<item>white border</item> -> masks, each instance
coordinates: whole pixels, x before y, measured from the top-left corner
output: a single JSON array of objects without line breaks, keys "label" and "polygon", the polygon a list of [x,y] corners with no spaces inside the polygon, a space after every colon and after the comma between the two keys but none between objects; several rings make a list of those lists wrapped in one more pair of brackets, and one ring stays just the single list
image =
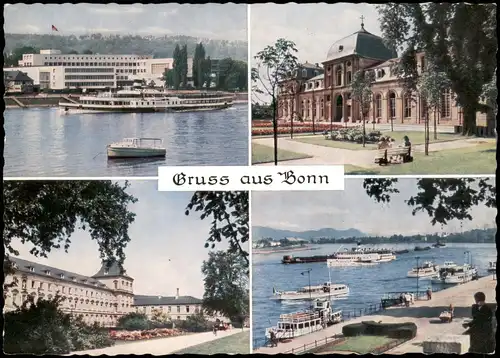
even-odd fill
[{"label": "white border", "polygon": [[[252,99],[251,58],[252,60],[251,51],[251,5],[247,3],[247,54],[248,98],[248,144],[248,166],[252,167]],[[248,241],[249,265],[249,325],[249,353],[253,354],[253,278],[252,237],[252,222],[251,218],[252,214],[252,191],[248,191],[248,211],[249,237]]]},{"label": "white border", "polygon": [[104,181],[110,181],[108,180],[117,181],[127,181],[150,180],[158,180],[158,176],[152,176],[150,177],[6,177],[2,179],[5,181],[64,181],[62,180],[71,181],[75,181],[82,180],[89,181],[87,180]]},{"label": "white border", "polygon": [[251,62],[252,58],[251,53],[251,33],[250,29],[251,23],[250,19],[251,17],[251,5],[247,4],[247,58],[247,80],[248,110],[248,166],[252,166],[252,112],[252,81],[251,76],[252,68]]}]

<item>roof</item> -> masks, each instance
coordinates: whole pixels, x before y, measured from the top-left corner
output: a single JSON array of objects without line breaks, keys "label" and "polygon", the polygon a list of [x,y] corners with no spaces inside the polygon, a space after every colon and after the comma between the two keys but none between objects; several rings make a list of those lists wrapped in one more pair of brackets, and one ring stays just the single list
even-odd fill
[{"label": "roof", "polygon": [[377,69],[382,68],[389,67],[399,62],[400,60],[400,58],[392,58],[388,60],[378,64],[372,66],[365,69]]},{"label": "roof", "polygon": [[134,301],[133,306],[145,306],[168,305],[175,305],[198,304],[202,304],[203,300],[190,296],[177,296],[179,297],[171,296],[164,296],[138,295],[134,295]]},{"label": "roof", "polygon": [[334,60],[351,55],[356,55],[367,58],[383,60],[388,60],[397,57],[397,54],[386,46],[382,38],[372,34],[365,30],[363,24],[360,30],[335,42],[330,48],[327,55],[326,61]]},{"label": "roof", "polygon": [[[9,260],[16,265],[15,270],[21,272],[25,273],[42,275],[47,276],[47,271],[50,271],[50,276],[56,279],[68,282],[76,282],[80,284],[96,287],[95,283],[97,283],[97,287],[106,288],[108,287],[98,280],[90,277],[64,270],[49,266],[18,258],[14,257],[9,257]],[[33,270],[29,269],[33,267]]]},{"label": "roof", "polygon": [[120,268],[117,261],[105,261],[104,260],[100,269],[97,273],[92,276],[94,278],[101,278],[117,276],[131,278],[126,274],[126,270]]},{"label": "roof", "polygon": [[315,64],[308,63],[307,61],[304,63],[299,65],[300,68],[304,68],[319,69],[323,69],[321,65],[317,63]]},{"label": "roof", "polygon": [[[320,75],[314,77],[308,80],[308,81],[312,81],[322,79],[324,79],[324,74],[320,74]],[[304,239],[300,239],[288,238],[288,240],[302,240]]]},{"label": "roof", "polygon": [[32,79],[25,73],[21,71],[5,71],[4,74],[4,79],[6,79],[12,81],[29,82],[33,82],[33,79]]}]

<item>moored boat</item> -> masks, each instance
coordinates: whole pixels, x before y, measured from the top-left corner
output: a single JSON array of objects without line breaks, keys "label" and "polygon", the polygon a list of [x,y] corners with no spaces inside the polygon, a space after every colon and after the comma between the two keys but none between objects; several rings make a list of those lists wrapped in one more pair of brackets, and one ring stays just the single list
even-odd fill
[{"label": "moored boat", "polygon": [[320,298],[333,298],[337,297],[346,296],[349,294],[349,286],[342,284],[333,284],[330,282],[326,282],[321,285],[311,286],[306,286],[299,289],[295,291],[280,291],[273,288],[273,296],[270,297],[270,299],[277,300],[312,300]]},{"label": "moored boat", "polygon": [[121,141],[107,145],[107,154],[108,158],[142,158],[165,157],[167,148],[163,147],[163,140],[159,138],[125,138]]},{"label": "moored boat", "polygon": [[429,278],[438,274],[439,272],[439,266],[432,263],[433,262],[426,261],[421,266],[413,268],[413,269],[408,272],[407,277],[412,278]]}]

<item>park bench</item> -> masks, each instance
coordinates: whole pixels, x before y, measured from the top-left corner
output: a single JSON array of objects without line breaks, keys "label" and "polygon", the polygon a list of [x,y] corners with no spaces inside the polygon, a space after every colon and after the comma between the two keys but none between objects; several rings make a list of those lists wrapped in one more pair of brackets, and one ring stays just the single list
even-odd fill
[{"label": "park bench", "polygon": [[387,148],[379,150],[375,158],[375,163],[378,163],[380,165],[386,165],[391,163],[391,159],[395,157],[398,158],[402,158],[403,163],[405,163],[413,161],[413,157],[411,155],[411,146],[406,147],[401,147]]}]

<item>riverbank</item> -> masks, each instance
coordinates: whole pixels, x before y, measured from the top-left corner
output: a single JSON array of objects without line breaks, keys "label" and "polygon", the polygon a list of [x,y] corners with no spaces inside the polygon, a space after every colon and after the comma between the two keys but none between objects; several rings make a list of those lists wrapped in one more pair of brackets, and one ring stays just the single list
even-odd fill
[{"label": "riverbank", "polygon": [[252,249],[252,254],[268,254],[281,253],[285,253],[299,251],[317,250],[317,248],[306,245],[306,246],[275,249],[263,249],[265,250],[257,249]]},{"label": "riverbank", "polygon": [[[418,326],[417,337],[385,353],[392,354],[423,353],[422,343],[428,338],[440,335],[450,334],[461,335],[465,330],[461,324],[470,319],[471,315],[471,308],[474,293],[481,291],[485,293],[488,303],[495,303],[495,295],[496,281],[492,274],[480,279],[433,293],[432,300],[420,300],[410,307],[395,307],[387,309],[379,314],[359,317],[327,328],[317,332],[296,338],[286,343],[281,343],[276,347],[264,347],[253,350],[255,353],[268,354],[291,353],[303,353],[303,347],[314,346],[315,342],[326,341],[331,341],[333,337],[341,335],[343,326],[368,320],[379,321],[384,323],[413,322]],[[442,324],[439,320],[440,313],[448,308],[450,304],[454,305],[455,318],[452,323]]]}]

